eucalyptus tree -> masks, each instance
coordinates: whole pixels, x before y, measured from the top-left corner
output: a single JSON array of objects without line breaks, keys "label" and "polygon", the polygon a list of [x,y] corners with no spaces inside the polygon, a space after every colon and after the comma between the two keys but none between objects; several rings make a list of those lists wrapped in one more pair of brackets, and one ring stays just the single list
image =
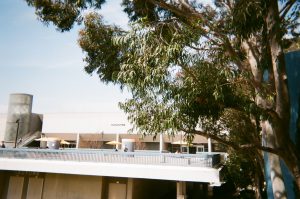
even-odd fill
[{"label": "eucalyptus tree", "polygon": [[[80,34],[79,43],[86,55],[86,71],[90,74],[97,73],[103,82],[112,82],[127,87],[132,93],[132,98],[120,105],[138,129],[145,134],[156,132],[165,132],[171,134],[179,130],[186,132],[187,139],[191,140],[195,134],[207,136],[236,150],[249,151],[263,151],[278,155],[285,162],[300,188],[300,154],[289,135],[290,113],[290,105],[284,54],[284,50],[299,39],[299,0],[216,0],[209,4],[204,4],[197,0],[123,0],[122,6],[132,22],[130,28],[126,31],[111,25],[104,24],[97,12],[105,0],[26,0],[29,6],[34,6],[40,20],[46,23],[52,22],[62,31],[69,30],[75,22],[80,23],[84,20],[85,25]],[[224,118],[230,112],[235,112],[248,117],[251,123],[246,125],[238,121],[234,124]],[[240,141],[234,130],[238,126],[249,130]],[[268,137],[266,145],[262,145],[260,139],[261,131]],[[90,14],[83,15],[83,10],[95,8]],[[225,130],[230,133],[219,133]]]}]

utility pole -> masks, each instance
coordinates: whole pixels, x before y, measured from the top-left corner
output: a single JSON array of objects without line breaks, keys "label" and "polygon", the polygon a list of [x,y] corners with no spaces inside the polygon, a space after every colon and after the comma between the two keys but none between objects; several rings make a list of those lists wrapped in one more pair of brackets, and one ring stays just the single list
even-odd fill
[{"label": "utility pole", "polygon": [[19,127],[20,119],[18,119],[16,120],[17,126],[17,130],[15,138],[15,144],[14,148],[17,148],[17,142],[19,131]]}]

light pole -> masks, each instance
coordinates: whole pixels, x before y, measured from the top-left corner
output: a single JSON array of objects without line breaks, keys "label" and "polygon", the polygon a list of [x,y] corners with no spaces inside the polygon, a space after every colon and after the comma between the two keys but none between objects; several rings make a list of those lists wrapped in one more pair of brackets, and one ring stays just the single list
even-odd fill
[{"label": "light pole", "polygon": [[18,119],[16,120],[17,126],[17,130],[15,138],[15,144],[14,148],[18,147],[17,146],[17,142],[19,131],[19,127],[20,119]]}]

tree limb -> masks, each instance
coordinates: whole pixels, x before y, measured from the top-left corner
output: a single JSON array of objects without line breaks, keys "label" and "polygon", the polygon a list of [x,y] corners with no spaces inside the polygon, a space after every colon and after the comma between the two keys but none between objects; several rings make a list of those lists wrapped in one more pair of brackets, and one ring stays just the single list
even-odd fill
[{"label": "tree limb", "polygon": [[229,147],[239,151],[241,150],[252,149],[256,149],[267,152],[272,153],[278,155],[280,154],[280,151],[273,148],[268,147],[260,145],[261,144],[251,144],[239,145],[234,142],[230,141],[224,139],[219,137],[219,136],[213,134],[209,134],[205,132],[197,130],[195,130],[191,133],[203,136],[207,138],[210,138],[220,143],[224,144]]},{"label": "tree limb", "polygon": [[[238,57],[228,37],[220,32],[220,29],[216,30],[209,20],[202,14],[198,12],[189,5],[186,1],[180,0],[180,4],[184,9],[185,10],[180,9],[180,7],[169,4],[163,1],[155,0],[145,0],[155,5],[157,5],[174,13],[179,16],[183,17],[191,23],[190,25],[194,27],[196,27],[202,31],[206,34],[206,38],[209,31],[210,29],[212,35],[213,35],[223,40],[224,44],[223,44],[227,52],[238,67],[241,70],[247,70],[245,66],[242,62]],[[204,28],[193,23],[194,20],[199,20],[209,28],[209,30],[208,30],[204,29]]]},{"label": "tree limb", "polygon": [[259,57],[259,50],[253,46],[251,42],[248,40],[245,42],[248,44],[249,48],[250,49],[252,53],[254,58],[255,58],[255,59],[258,64],[260,60]]},{"label": "tree limb", "polygon": [[231,12],[233,9],[233,4],[232,6],[233,2],[230,0],[226,0],[225,6],[226,4]]},{"label": "tree limb", "polygon": [[282,21],[290,10],[292,6],[296,3],[296,0],[289,0],[285,5],[280,11],[281,16],[280,17]]}]

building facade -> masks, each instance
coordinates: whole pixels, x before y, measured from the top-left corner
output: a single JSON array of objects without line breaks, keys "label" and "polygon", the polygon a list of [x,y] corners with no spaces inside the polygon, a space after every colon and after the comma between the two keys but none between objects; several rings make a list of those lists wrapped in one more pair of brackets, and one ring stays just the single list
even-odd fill
[{"label": "building facade", "polygon": [[[1,198],[29,199],[82,198],[116,199],[165,198],[208,198],[213,186],[220,186],[222,182],[222,162],[226,154],[211,151],[218,149],[217,143],[212,143],[202,136],[196,136],[193,143],[187,144],[184,140],[184,135],[180,132],[175,136],[161,134],[156,140],[151,136],[142,136],[138,133],[128,134],[127,132],[131,127],[124,114],[118,113],[52,113],[40,115],[31,112],[32,104],[32,96],[27,94],[12,94],[6,120],[6,129],[3,137],[7,148],[0,148],[0,192]],[[19,110],[26,105],[26,113]],[[19,120],[23,120],[21,125]]]}]

